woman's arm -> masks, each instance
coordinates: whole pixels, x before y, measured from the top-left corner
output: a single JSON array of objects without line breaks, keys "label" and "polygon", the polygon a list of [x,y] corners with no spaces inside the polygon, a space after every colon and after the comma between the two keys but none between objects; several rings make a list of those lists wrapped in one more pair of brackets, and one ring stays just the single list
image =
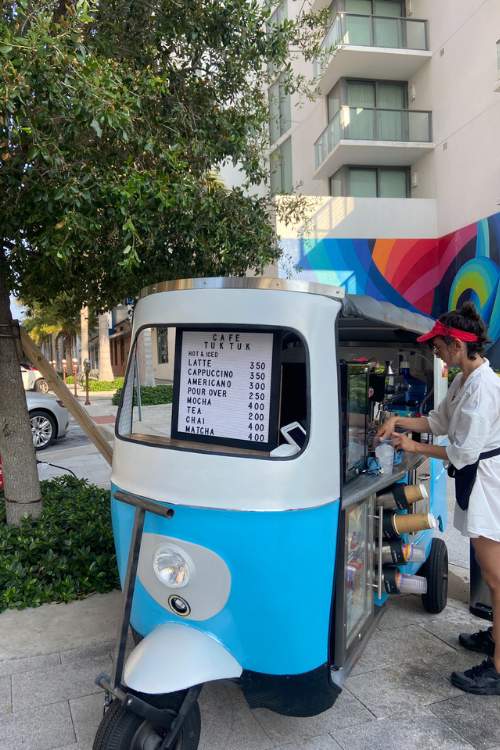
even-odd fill
[{"label": "woman's arm", "polygon": [[443,460],[448,462],[449,458],[445,446],[433,445],[414,441],[406,435],[398,433],[393,433],[392,440],[394,447],[410,453],[417,453],[421,455],[427,456]]},{"label": "woman's arm", "polygon": [[405,417],[395,416],[389,418],[378,431],[377,436],[381,439],[387,439],[392,438],[393,434],[398,426],[410,431],[418,433],[426,432],[430,432],[429,422],[427,417]]}]

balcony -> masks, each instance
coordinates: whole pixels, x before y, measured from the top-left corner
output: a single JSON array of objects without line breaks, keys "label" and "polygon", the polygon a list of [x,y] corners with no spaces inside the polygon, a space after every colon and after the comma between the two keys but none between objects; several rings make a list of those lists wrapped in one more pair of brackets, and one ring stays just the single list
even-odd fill
[{"label": "balcony", "polygon": [[430,112],[421,111],[342,106],[315,143],[315,179],[330,177],[342,164],[375,165],[394,165],[407,166],[412,164],[427,152],[434,148],[432,141],[432,117]]},{"label": "balcony", "polygon": [[347,76],[366,77],[368,73],[371,78],[409,80],[414,74],[433,54],[428,49],[428,25],[426,20],[340,13],[336,16],[322,43],[322,57],[315,62],[314,73],[319,80],[320,94],[327,94],[339,78]]}]

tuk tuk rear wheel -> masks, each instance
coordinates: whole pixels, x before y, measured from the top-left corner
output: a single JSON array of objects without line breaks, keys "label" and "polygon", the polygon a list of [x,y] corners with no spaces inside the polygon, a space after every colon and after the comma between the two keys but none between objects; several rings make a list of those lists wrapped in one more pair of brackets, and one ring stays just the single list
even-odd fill
[{"label": "tuk tuk rear wheel", "polygon": [[[157,750],[163,738],[164,734],[161,730],[157,730],[149,723],[126,709],[119,700],[114,700],[105,714],[99,726],[93,745],[93,750]],[[200,736],[200,714],[198,702],[196,703],[187,716],[175,744],[170,750],[197,750]]]},{"label": "tuk tuk rear wheel", "polygon": [[445,609],[447,603],[448,589],[448,554],[446,544],[442,539],[434,538],[432,541],[429,557],[423,567],[423,574],[427,580],[427,593],[421,596],[424,609],[428,612],[436,615]]}]

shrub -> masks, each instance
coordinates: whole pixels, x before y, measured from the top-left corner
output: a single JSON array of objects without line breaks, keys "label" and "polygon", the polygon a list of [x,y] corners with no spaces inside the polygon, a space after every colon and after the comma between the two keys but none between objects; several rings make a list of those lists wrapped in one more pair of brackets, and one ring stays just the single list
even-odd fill
[{"label": "shrub", "polygon": [[103,593],[119,587],[116,561],[111,524],[109,492],[85,481],[67,475],[42,482],[43,511],[39,519],[23,519],[19,527],[7,526],[5,522],[5,502],[0,494],[0,609],[34,607],[50,602],[68,602],[96,592]]},{"label": "shrub", "polygon": [[[167,404],[172,402],[173,390],[172,385],[159,385],[155,386],[141,386],[141,401],[142,405],[152,405]],[[120,388],[114,395],[112,401],[113,405],[119,405],[120,403],[122,388]],[[134,405],[137,404],[135,392],[134,393]]]}]

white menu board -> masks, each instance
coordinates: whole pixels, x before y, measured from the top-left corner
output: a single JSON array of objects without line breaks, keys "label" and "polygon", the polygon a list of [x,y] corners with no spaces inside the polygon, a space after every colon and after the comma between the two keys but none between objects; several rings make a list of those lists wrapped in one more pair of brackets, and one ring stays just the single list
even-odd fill
[{"label": "white menu board", "polygon": [[176,358],[176,379],[174,391],[174,413],[173,436],[214,442],[251,444],[261,448],[267,448],[269,443],[274,334],[257,332],[180,330],[176,334],[182,336],[181,343],[177,345]]}]

